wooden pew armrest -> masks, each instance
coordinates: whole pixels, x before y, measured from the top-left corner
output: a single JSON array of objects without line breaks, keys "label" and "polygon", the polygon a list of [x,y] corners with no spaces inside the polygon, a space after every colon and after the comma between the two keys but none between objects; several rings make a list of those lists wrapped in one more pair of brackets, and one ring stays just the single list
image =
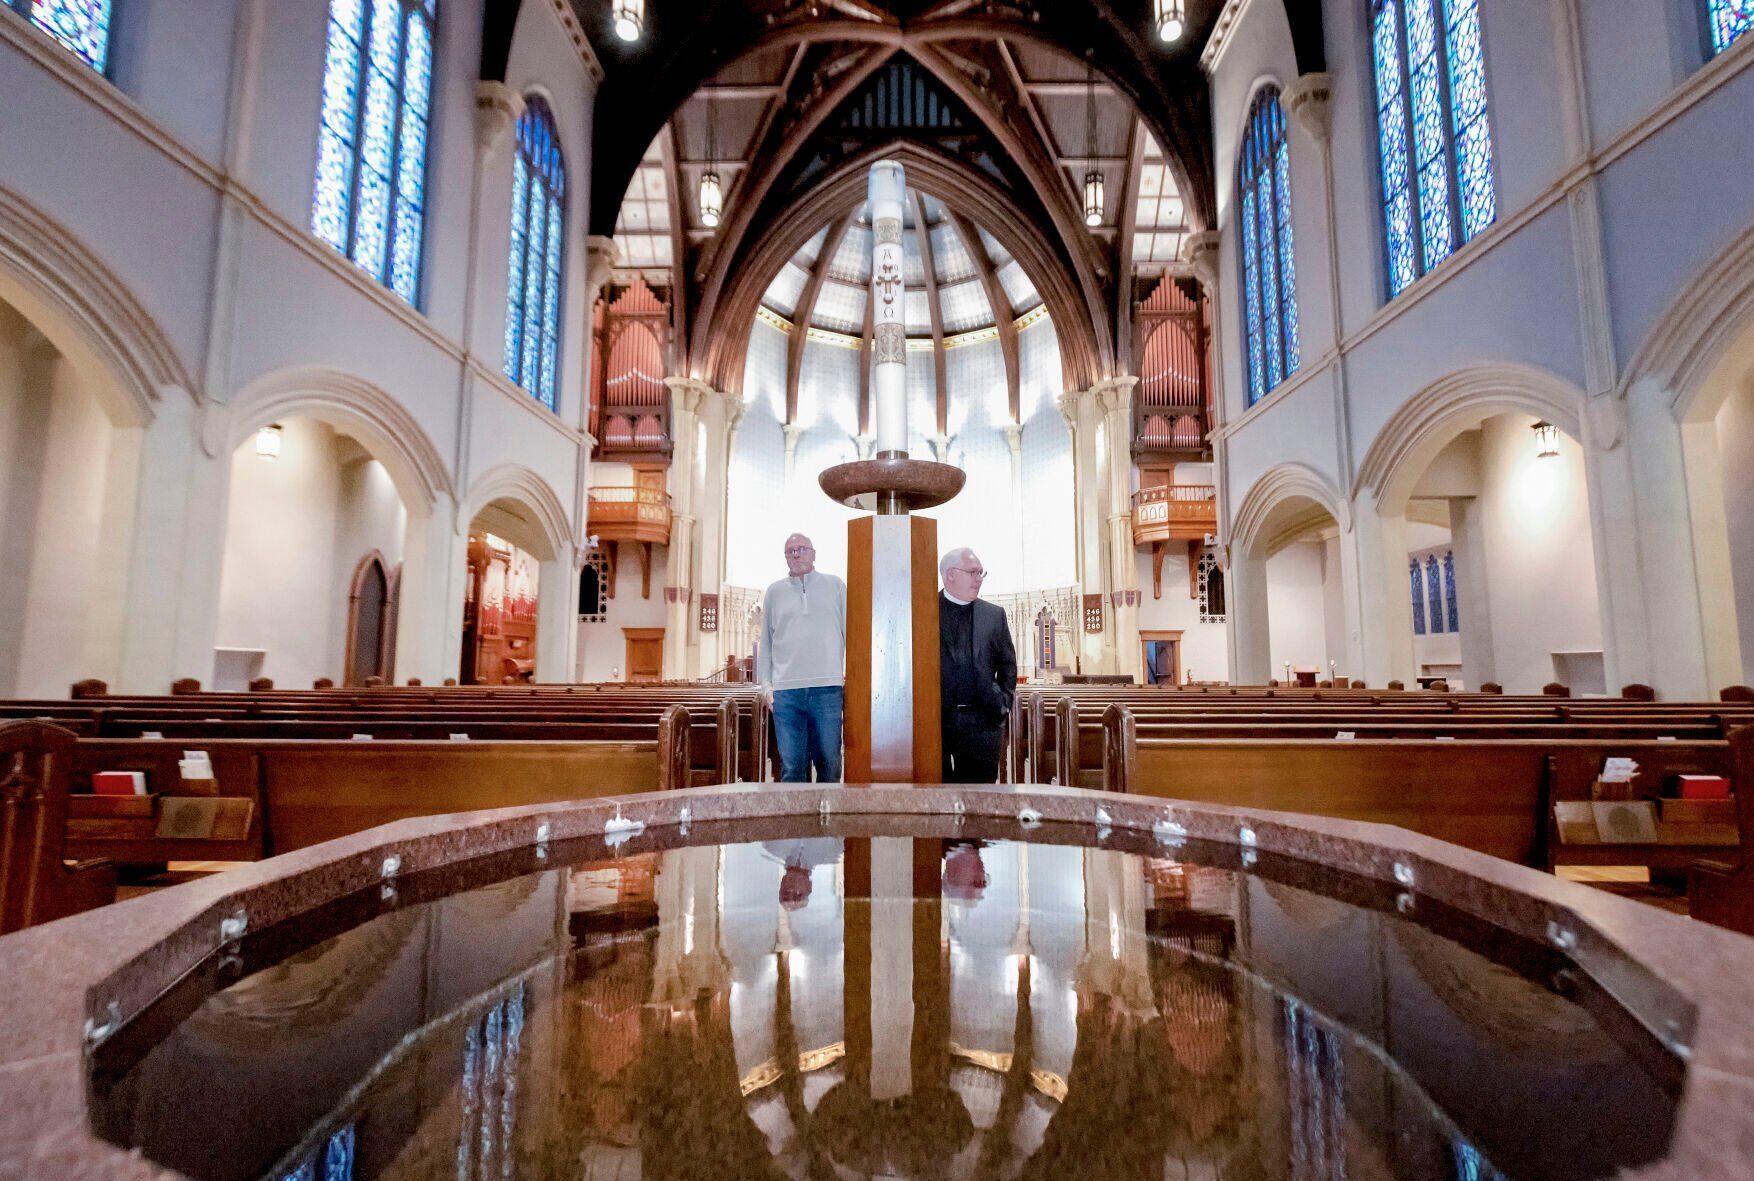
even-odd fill
[{"label": "wooden pew armrest", "polygon": [[45,921],[75,915],[116,901],[117,885],[117,864],[108,857],[65,863],[65,872],[54,893],[53,913],[45,916]]}]

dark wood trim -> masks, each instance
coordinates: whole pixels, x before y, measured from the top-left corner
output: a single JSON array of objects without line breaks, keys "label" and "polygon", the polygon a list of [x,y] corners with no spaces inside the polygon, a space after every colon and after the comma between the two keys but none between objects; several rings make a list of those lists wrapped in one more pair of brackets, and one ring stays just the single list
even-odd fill
[{"label": "dark wood trim", "polygon": [[933,345],[933,360],[936,418],[936,428],[939,436],[948,436],[947,365],[944,347],[944,332],[941,299],[923,198],[916,188],[914,195],[915,232],[919,243]]},{"label": "dark wood trim", "polygon": [[1020,421],[1020,354],[1019,337],[1009,298],[999,279],[977,229],[971,221],[954,210],[949,210],[951,219],[973,261],[994,318],[1005,366],[1009,413],[1014,424]]},{"label": "dark wood trim", "polygon": [[822,287],[854,215],[849,213],[830,226],[824,239],[822,248],[808,276],[792,315],[793,331],[788,342],[785,412],[785,423],[790,424],[796,420],[802,368],[809,327]]}]

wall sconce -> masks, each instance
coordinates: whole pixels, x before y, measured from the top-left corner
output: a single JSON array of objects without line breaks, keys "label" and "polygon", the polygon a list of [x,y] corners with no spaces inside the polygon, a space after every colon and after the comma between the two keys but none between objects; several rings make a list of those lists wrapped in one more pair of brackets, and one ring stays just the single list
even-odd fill
[{"label": "wall sconce", "polygon": [[700,216],[703,225],[707,228],[715,228],[719,225],[722,213],[723,194],[720,179],[717,173],[710,171],[702,175],[699,187]]},{"label": "wall sconce", "polygon": [[282,447],[282,426],[277,423],[261,427],[257,432],[255,448],[257,456],[268,459],[275,459],[280,456]]},{"label": "wall sconce", "polygon": [[1092,170],[1084,177],[1084,216],[1087,226],[1094,228],[1100,226],[1104,216],[1105,194],[1105,182],[1101,171]]},{"label": "wall sconce", "polygon": [[1558,445],[1558,430],[1554,425],[1543,420],[1533,424],[1532,429],[1535,433],[1537,444],[1537,458],[1555,457],[1559,454]]},{"label": "wall sconce", "polygon": [[1156,0],[1155,13],[1155,23],[1160,40],[1167,44],[1173,44],[1183,36],[1185,29],[1185,7],[1184,0]]},{"label": "wall sconce", "polygon": [[612,17],[615,31],[618,37],[625,42],[632,43],[639,40],[643,31],[644,9],[644,0],[614,0],[612,7]]}]

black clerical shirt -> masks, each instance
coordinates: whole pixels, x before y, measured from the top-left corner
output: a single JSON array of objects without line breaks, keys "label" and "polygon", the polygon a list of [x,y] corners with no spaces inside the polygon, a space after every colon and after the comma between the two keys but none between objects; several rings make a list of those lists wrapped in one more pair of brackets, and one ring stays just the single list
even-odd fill
[{"label": "black clerical shirt", "polygon": [[942,713],[951,714],[958,705],[978,709],[982,698],[974,651],[973,603],[961,604],[941,593],[939,606],[941,615],[941,653]]}]

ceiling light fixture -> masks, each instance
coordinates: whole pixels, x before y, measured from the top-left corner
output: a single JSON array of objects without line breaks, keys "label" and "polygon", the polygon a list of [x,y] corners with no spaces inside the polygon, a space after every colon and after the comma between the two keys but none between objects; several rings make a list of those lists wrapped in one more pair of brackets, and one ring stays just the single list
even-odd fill
[{"label": "ceiling light fixture", "polygon": [[1552,424],[1544,420],[1534,423],[1532,429],[1537,437],[1537,458],[1549,458],[1558,456],[1558,429]]},{"label": "ceiling light fixture", "polygon": [[1185,0],[1156,0],[1155,11],[1155,23],[1160,40],[1167,44],[1172,44],[1180,40],[1185,31]]},{"label": "ceiling light fixture", "polygon": [[276,423],[261,427],[257,432],[255,450],[260,458],[275,459],[280,456],[282,444],[282,426]]},{"label": "ceiling light fixture", "polygon": [[699,183],[699,211],[702,224],[709,229],[718,228],[723,210],[723,190],[720,176],[716,170],[716,105],[713,93],[709,90],[707,96],[707,170],[702,176]]},{"label": "ceiling light fixture", "polygon": [[1096,151],[1096,112],[1094,54],[1092,50],[1087,52],[1087,113],[1085,147],[1090,166],[1083,181],[1083,210],[1086,226],[1096,228],[1104,221],[1105,181],[1102,173],[1095,163]]},{"label": "ceiling light fixture", "polygon": [[642,37],[644,22],[644,0],[613,0],[612,9],[612,19],[616,34],[622,41],[630,43],[636,42]]}]

